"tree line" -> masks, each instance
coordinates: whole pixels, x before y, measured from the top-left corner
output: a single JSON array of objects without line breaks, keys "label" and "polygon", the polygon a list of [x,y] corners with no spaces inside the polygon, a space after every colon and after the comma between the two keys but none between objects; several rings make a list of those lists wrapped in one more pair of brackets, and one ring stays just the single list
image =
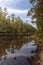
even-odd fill
[{"label": "tree line", "polygon": [[16,17],[15,14],[13,14],[9,15],[6,8],[2,9],[0,6],[0,35],[2,33],[6,33],[7,36],[7,34],[16,36],[19,35],[19,36],[22,35],[20,36],[25,35],[30,35],[34,34],[35,30],[35,28],[31,25],[26,22],[22,22],[24,21],[19,17]]}]

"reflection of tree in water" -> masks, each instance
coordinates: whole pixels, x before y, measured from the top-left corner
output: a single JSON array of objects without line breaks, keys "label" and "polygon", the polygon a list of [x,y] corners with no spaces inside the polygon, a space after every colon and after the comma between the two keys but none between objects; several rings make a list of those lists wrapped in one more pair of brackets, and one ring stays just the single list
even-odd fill
[{"label": "reflection of tree in water", "polygon": [[18,39],[13,40],[9,39],[11,40],[7,39],[3,39],[5,38],[1,39],[0,37],[0,58],[3,54],[4,55],[8,54],[6,53],[6,49],[8,49],[8,51],[11,51],[9,52],[14,53],[16,48],[18,51],[24,43],[25,44],[28,40],[23,40],[25,39],[21,40],[16,40]]},{"label": "reflection of tree in water", "polygon": [[5,40],[1,39],[0,40],[0,56],[7,54],[6,53],[5,51],[8,47],[9,49],[10,42],[12,42],[7,40],[3,39]]}]

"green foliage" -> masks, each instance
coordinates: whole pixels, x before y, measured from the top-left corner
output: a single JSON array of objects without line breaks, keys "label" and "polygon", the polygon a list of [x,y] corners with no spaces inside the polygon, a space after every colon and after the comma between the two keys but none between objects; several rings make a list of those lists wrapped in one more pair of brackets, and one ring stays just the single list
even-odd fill
[{"label": "green foliage", "polygon": [[31,21],[34,23],[36,23],[38,31],[36,31],[38,36],[41,37],[43,37],[43,0],[29,0],[33,7],[30,9],[30,12],[29,10],[28,13],[29,16],[29,11],[30,13],[32,16],[32,20],[36,19],[36,21]]},{"label": "green foliage", "polygon": [[15,17],[14,13],[13,15],[12,13],[10,17],[8,14],[6,9],[5,7],[3,12],[2,8],[0,8],[0,32],[9,33],[7,34],[12,35],[16,37],[17,37],[21,36],[22,39],[22,34],[23,35],[27,36],[25,35],[30,35],[34,34],[35,30],[35,28],[31,25],[23,22],[20,17]]},{"label": "green foliage", "polygon": [[43,40],[43,34],[40,30],[40,33],[38,29],[35,34],[37,36]]}]

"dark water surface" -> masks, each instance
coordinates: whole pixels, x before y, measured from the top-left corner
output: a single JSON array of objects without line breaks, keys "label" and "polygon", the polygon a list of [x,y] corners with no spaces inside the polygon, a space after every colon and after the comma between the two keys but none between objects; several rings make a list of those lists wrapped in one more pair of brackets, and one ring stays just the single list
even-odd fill
[{"label": "dark water surface", "polygon": [[34,46],[35,42],[36,41],[32,40],[27,42],[28,41],[25,41],[21,40],[23,41],[18,40],[20,41],[14,40],[0,40],[0,65],[30,65],[30,63],[27,59],[27,56],[29,59],[32,55],[34,58],[36,54],[35,53],[31,53],[31,51],[35,51],[37,47],[35,44]]}]

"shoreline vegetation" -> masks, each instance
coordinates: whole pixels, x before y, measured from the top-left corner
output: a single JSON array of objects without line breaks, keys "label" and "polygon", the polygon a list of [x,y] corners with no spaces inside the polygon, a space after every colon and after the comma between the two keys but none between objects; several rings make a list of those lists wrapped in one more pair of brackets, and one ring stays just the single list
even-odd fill
[{"label": "shoreline vegetation", "polygon": [[32,25],[28,24],[27,20],[26,22],[22,22],[24,21],[19,17],[16,17],[15,14],[8,15],[7,9],[6,8],[2,9],[0,6],[0,38],[1,40],[4,36],[4,40],[5,38],[10,39],[23,39],[31,37],[31,35],[33,35],[34,34],[36,30]]},{"label": "shoreline vegetation", "polygon": [[36,30],[32,25],[28,24],[27,20],[26,22],[22,22],[24,21],[19,17],[15,17],[15,14],[8,15],[7,10],[6,8],[2,9],[0,6],[0,36],[3,35],[3,36],[6,35],[6,36],[13,35],[16,37],[17,35],[21,36],[25,35],[23,36],[28,35],[26,36],[30,35],[29,36],[34,34]]},{"label": "shoreline vegetation", "polygon": [[[33,64],[34,65],[43,65],[43,0],[29,0],[29,1],[32,6],[28,12],[27,16],[30,16],[31,14],[32,18],[32,23],[35,23],[37,27],[37,29],[35,33],[32,37],[35,41],[35,43],[38,47],[38,50],[36,54],[37,54],[38,57],[39,55],[39,60],[37,57],[38,60],[37,59],[36,63],[38,62],[38,64]],[[37,20],[34,20],[35,19]],[[34,62],[34,61],[33,60],[33,62]]]}]

